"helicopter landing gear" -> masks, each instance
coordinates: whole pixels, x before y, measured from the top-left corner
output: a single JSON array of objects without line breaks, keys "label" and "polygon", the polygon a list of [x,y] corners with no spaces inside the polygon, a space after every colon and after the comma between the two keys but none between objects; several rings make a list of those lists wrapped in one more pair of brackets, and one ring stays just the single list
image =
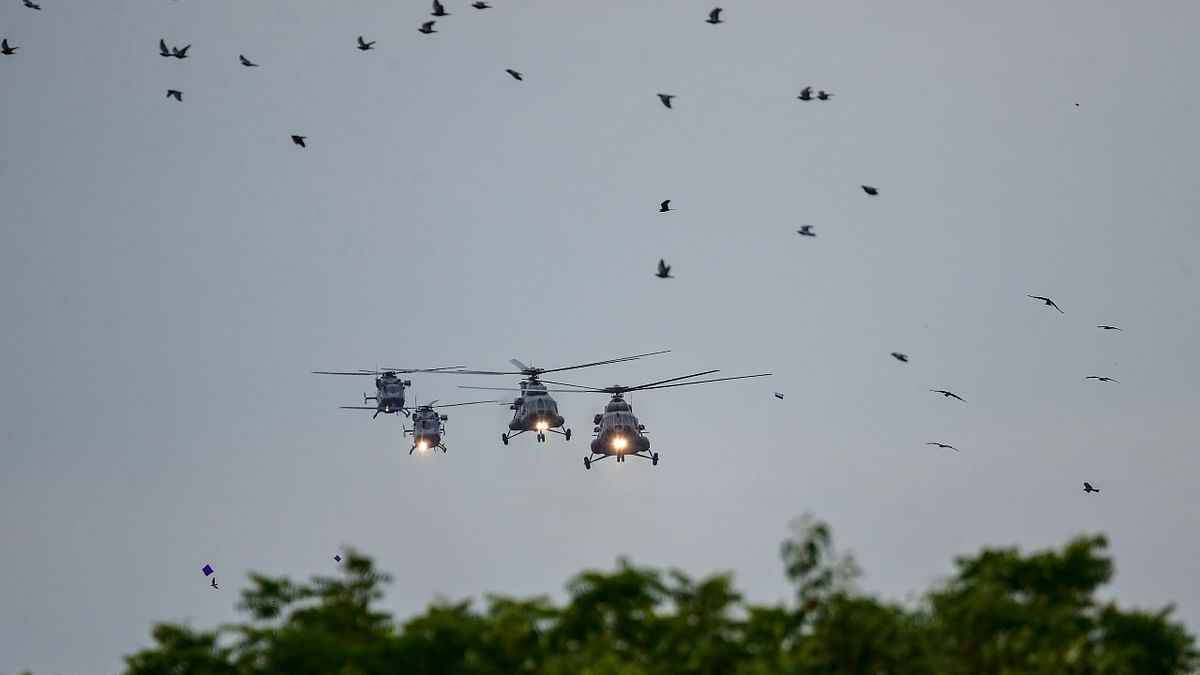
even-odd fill
[{"label": "helicopter landing gear", "polygon": [[502,442],[506,447],[509,443],[509,438],[508,434],[504,433],[503,432],[501,436]]},{"label": "helicopter landing gear", "polygon": [[569,441],[571,437],[571,430],[569,429],[565,429],[564,434],[566,442],[567,441]]},{"label": "helicopter landing gear", "polygon": [[585,469],[590,470],[591,466],[591,459],[587,457],[583,459],[584,463]]},{"label": "helicopter landing gear", "polygon": [[537,436],[537,442],[541,443],[545,443],[546,437],[544,433],[538,433]]},{"label": "helicopter landing gear", "polygon": [[657,466],[659,459],[659,454],[657,453],[653,453],[651,457],[652,465],[653,466]]}]

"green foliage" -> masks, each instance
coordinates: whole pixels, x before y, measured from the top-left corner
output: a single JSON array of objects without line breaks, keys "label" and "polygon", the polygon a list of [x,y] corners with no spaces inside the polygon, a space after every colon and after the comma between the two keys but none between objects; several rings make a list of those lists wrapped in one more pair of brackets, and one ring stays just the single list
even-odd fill
[{"label": "green foliage", "polygon": [[1075,539],[1062,550],[1023,555],[1014,549],[991,549],[957,561],[958,572],[912,608],[884,602],[858,592],[852,584],[859,572],[851,557],[834,553],[829,526],[807,517],[793,524],[793,534],[781,547],[785,573],[796,587],[796,605],[756,606],[744,602],[727,574],[694,579],[680,572],[638,568],[622,558],[613,571],[586,570],[567,583],[568,601],[559,607],[544,597],[522,599],[490,595],[481,611],[471,602],[439,602],[401,625],[374,609],[388,580],[366,557],[347,551],[340,578],[315,578],[306,584],[254,574],[238,606],[249,620],[204,632],[166,623],[153,628],[154,646],[127,657],[127,675],[337,675],[415,674],[680,675],[736,674],[1041,675],[1182,675],[1198,665],[1192,636],[1170,618],[1170,607],[1157,612],[1130,611],[1095,601],[1096,590],[1110,580],[1113,568],[1103,537]]}]

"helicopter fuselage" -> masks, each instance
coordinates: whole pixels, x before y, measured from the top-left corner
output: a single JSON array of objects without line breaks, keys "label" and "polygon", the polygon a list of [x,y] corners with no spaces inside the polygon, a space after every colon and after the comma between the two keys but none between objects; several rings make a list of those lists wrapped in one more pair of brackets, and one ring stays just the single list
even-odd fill
[{"label": "helicopter fuselage", "polygon": [[442,442],[442,437],[445,431],[443,423],[449,416],[439,414],[434,410],[426,408],[418,408],[412,415],[412,429],[405,429],[405,435],[413,435],[413,444],[410,454],[415,450],[423,451],[435,448],[440,448],[445,452],[446,448]]},{"label": "helicopter fuselage", "polygon": [[560,433],[569,441],[571,431],[565,428],[565,420],[558,410],[557,402],[549,395],[544,384],[534,379],[521,382],[521,395],[513,401],[509,408],[514,411],[513,417],[508,426],[511,433],[502,434],[502,441],[506,446],[511,437],[527,432],[536,434],[538,442],[544,442],[546,433]]},{"label": "helicopter fuselage", "polygon": [[376,379],[377,392],[374,398],[377,405],[377,413],[399,413],[406,412],[405,403],[405,388],[411,385],[411,381],[406,381],[396,377],[385,376]]},{"label": "helicopter fuselage", "polygon": [[625,456],[632,455],[653,459],[649,454],[650,449],[650,440],[644,433],[644,426],[640,424],[631,407],[620,395],[616,395],[605,407],[605,411],[594,418],[596,436],[590,445],[592,455],[615,456],[621,462]]}]

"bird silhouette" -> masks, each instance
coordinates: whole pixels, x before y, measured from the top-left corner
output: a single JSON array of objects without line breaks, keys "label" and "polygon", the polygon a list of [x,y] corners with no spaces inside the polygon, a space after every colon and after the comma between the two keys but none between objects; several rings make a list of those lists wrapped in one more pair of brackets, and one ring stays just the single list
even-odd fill
[{"label": "bird silhouette", "polygon": [[429,21],[422,24],[422,27],[418,31],[425,34],[430,34],[438,32],[432,28],[437,21]]},{"label": "bird silhouette", "polygon": [[815,237],[816,235],[812,230],[812,225],[805,224],[796,232],[803,236]]},{"label": "bird silhouette", "polygon": [[1047,297],[1042,296],[1028,295],[1026,296],[1035,299],[1041,300],[1045,305],[1053,307],[1061,313],[1065,313],[1056,304],[1054,301]]},{"label": "bird silhouette", "polygon": [[932,392],[941,394],[945,397],[951,397],[959,400],[965,402],[961,397],[951,392],[944,390],[929,390]]},{"label": "bird silhouette", "polygon": [[659,212],[662,213],[667,212],[673,210],[669,206],[671,200],[668,199],[661,202]]},{"label": "bird silhouette", "polygon": [[165,57],[170,57],[171,53],[167,47],[164,40],[160,38],[159,48],[160,46],[160,56]]},{"label": "bird silhouette", "polygon": [[671,267],[665,263],[665,262],[662,258],[658,263],[658,268],[656,274],[657,278],[675,278],[670,275],[670,271]]},{"label": "bird silhouette", "polygon": [[210,583],[211,587],[215,589],[219,589],[219,586],[217,585],[217,581],[215,577],[214,576]]},{"label": "bird silhouette", "polygon": [[472,7],[479,9],[485,9],[493,7],[485,2],[479,1],[475,1],[477,2],[472,3]]},{"label": "bird silhouette", "polygon": [[823,90],[819,90],[817,94],[817,99],[819,100],[826,101],[833,97],[834,95]]},{"label": "bird silhouette", "polygon": [[172,89],[168,89],[166,96],[168,98],[174,97],[177,101],[182,102],[182,92],[178,90]]},{"label": "bird silhouette", "polygon": [[802,89],[800,94],[797,98],[803,101],[810,101],[813,99],[812,92],[812,87],[807,86]]},{"label": "bird silhouette", "polygon": [[1121,329],[1119,327],[1108,325],[1098,325],[1097,328],[1098,328],[1106,330],[1116,330],[1120,331]]},{"label": "bird silhouette", "polygon": [[879,193],[878,189],[872,186],[864,185],[860,186],[867,195],[873,196],[877,196]]},{"label": "bird silhouette", "polygon": [[294,143],[295,144],[303,148],[306,147],[305,141],[307,137],[306,136],[292,135],[291,138]]},{"label": "bird silhouette", "polygon": [[951,449],[957,452],[959,451],[957,448],[951,445],[935,442],[927,442],[925,445],[936,446],[943,449]]},{"label": "bird silhouette", "polygon": [[1111,382],[1118,383],[1120,382],[1112,378],[1100,376],[1088,376],[1084,379],[1094,379],[1100,382]]},{"label": "bird silhouette", "polygon": [[364,38],[360,35],[357,39],[358,44],[357,49],[364,51],[372,49],[375,41],[368,42],[364,41]]},{"label": "bird silhouette", "polygon": [[721,7],[717,7],[710,11],[708,18],[705,22],[715,25],[723,22],[722,21],[719,16],[722,11]]},{"label": "bird silhouette", "polygon": [[172,56],[179,59],[183,59],[187,57],[187,52],[191,45],[189,44],[182,48],[172,47]]},{"label": "bird silhouette", "polygon": [[662,103],[669,109],[673,108],[672,107],[671,101],[676,95],[672,95],[659,93],[657,95]]},{"label": "bird silhouette", "polygon": [[430,14],[437,17],[447,16],[448,14],[439,0],[433,0],[433,12]]},{"label": "bird silhouette", "polygon": [[507,73],[511,75],[515,79],[519,81],[523,81],[523,77],[521,73],[512,69],[505,69]]},{"label": "bird silhouette", "polygon": [[2,39],[4,40],[0,40],[0,54],[7,55],[13,55],[19,47],[13,47],[9,45],[7,39]]},{"label": "bird silhouette", "polygon": [[239,55],[239,60],[242,65],[246,67],[256,67],[259,65],[248,60],[244,55]]},{"label": "bird silhouette", "polygon": [[908,361],[908,356],[905,354],[896,352],[892,352],[891,355],[899,361],[907,363]]},{"label": "bird silhouette", "polygon": [[1085,493],[1093,493],[1091,492],[1099,493],[1100,490],[1092,486],[1087,482],[1083,482]]},{"label": "bird silhouette", "polygon": [[34,3],[30,0],[23,0],[23,3],[26,8],[28,8],[41,11],[41,6]]}]

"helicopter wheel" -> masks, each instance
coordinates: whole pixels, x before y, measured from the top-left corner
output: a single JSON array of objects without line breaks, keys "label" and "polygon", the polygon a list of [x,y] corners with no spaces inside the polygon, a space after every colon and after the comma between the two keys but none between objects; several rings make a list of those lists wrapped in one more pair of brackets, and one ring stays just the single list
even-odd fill
[{"label": "helicopter wheel", "polygon": [[501,437],[502,441],[502,442],[506,447],[509,443],[509,436],[506,434],[502,433]]},{"label": "helicopter wheel", "polygon": [[657,466],[659,460],[659,456],[658,453],[654,453],[651,458],[652,460],[652,466]]},{"label": "helicopter wheel", "polygon": [[590,470],[591,466],[591,462],[590,458],[585,457],[584,459],[584,463],[585,469]]},{"label": "helicopter wheel", "polygon": [[570,429],[566,429],[564,433],[565,439],[567,441],[569,441],[571,437],[571,431]]},{"label": "helicopter wheel", "polygon": [[540,442],[544,443],[546,439],[544,433],[539,433],[538,436],[538,442]]}]

